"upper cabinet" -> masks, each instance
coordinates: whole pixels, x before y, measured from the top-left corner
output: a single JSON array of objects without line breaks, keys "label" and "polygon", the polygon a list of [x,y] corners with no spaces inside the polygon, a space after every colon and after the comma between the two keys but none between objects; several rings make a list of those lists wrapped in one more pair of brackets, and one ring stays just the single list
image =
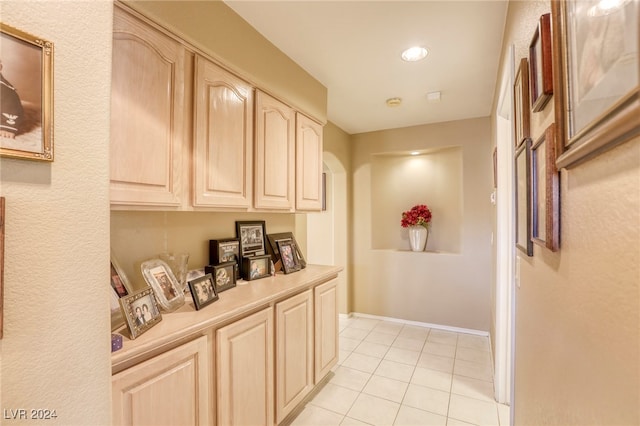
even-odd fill
[{"label": "upper cabinet", "polygon": [[259,209],[268,209],[293,211],[294,207],[295,163],[295,111],[285,104],[262,92],[257,89],[256,94],[255,163],[255,189],[254,208]]},{"label": "upper cabinet", "polygon": [[321,125],[298,112],[296,115],[296,210],[301,211],[319,211],[322,207],[322,163],[323,141],[323,129]]},{"label": "upper cabinet", "polygon": [[179,207],[182,201],[182,167],[184,94],[185,82],[185,47],[178,42],[116,7],[114,13],[112,70],[110,169],[111,191],[111,204],[117,205]]},{"label": "upper cabinet", "polygon": [[195,55],[195,108],[193,164],[194,207],[216,207],[249,209],[251,205],[252,186],[253,124],[253,87],[249,84],[202,57]]},{"label": "upper cabinet", "polygon": [[321,210],[322,194],[322,126],[283,102],[257,89],[249,82],[240,78],[205,53],[183,41],[127,7],[116,3],[114,10],[110,159],[111,203],[113,209],[261,211],[285,212]]}]

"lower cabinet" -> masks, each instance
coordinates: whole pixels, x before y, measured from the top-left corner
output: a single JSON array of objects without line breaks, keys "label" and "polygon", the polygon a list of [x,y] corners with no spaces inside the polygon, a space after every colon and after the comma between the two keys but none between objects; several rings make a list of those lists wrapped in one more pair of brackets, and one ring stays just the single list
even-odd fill
[{"label": "lower cabinet", "polygon": [[339,331],[338,326],[337,281],[334,279],[318,286],[314,288],[315,333],[315,384],[319,383],[330,371],[337,364],[339,357],[338,334]]},{"label": "lower cabinet", "polygon": [[313,344],[314,340],[313,315],[313,294],[310,289],[303,293],[276,304],[275,308],[276,312],[276,423],[281,423],[285,418],[305,397],[313,389],[314,381]]},{"label": "lower cabinet", "polygon": [[203,336],[121,372],[112,377],[112,421],[114,425],[210,425],[209,367],[211,358],[207,346],[207,338]]},{"label": "lower cabinet", "polygon": [[273,399],[274,380],[273,375],[273,308],[267,308],[219,329],[216,334],[217,346],[217,395],[218,407],[217,424],[226,426],[237,425],[272,425],[274,420]]}]

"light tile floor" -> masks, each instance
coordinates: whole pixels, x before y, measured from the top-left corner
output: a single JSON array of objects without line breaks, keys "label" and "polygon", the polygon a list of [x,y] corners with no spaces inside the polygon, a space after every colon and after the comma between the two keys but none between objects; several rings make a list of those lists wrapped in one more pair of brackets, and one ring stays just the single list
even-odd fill
[{"label": "light tile floor", "polygon": [[367,425],[385,426],[396,425],[447,426],[456,425],[509,425],[509,407],[494,401],[493,374],[488,337],[445,331],[368,318],[340,318],[340,359],[333,378],[306,406],[292,424],[296,426]]}]

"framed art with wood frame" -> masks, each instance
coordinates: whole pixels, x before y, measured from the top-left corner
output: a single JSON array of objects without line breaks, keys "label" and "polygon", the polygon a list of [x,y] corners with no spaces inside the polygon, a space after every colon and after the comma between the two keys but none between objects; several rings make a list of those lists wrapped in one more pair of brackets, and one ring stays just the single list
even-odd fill
[{"label": "framed art with wood frame", "polygon": [[120,299],[120,303],[123,316],[126,320],[131,335],[131,339],[134,339],[161,321],[162,317],[154,296],[154,290],[151,288],[147,288],[131,294]]},{"label": "framed art with wood frame", "polygon": [[188,286],[192,295],[195,309],[198,310],[210,304],[219,299],[219,297],[214,284],[212,275],[208,273],[205,275],[189,281]]},{"label": "framed art with wood frame", "polygon": [[536,30],[529,47],[530,85],[530,93],[531,107],[533,112],[541,111],[550,99],[553,93],[552,49],[550,15],[549,13],[541,16]]},{"label": "framed art with wood frame", "polygon": [[526,58],[522,58],[516,74],[514,85],[514,110],[515,142],[516,147],[520,146],[530,135],[529,83],[528,70],[528,63]]},{"label": "framed art with wood frame", "polygon": [[0,43],[2,47],[2,58],[0,58],[0,69],[2,108],[0,119],[0,156],[31,160],[54,161],[53,142],[53,43],[4,24],[0,23]]},{"label": "framed art with wood frame", "polygon": [[559,249],[559,175],[555,163],[555,125],[551,124],[544,133],[531,147],[532,217],[532,241],[554,252]]},{"label": "framed art with wood frame", "polygon": [[576,0],[552,0],[552,34],[554,58],[554,101],[557,147],[558,158],[556,164],[558,168],[572,167],[640,134],[640,56],[639,52],[640,36],[640,1],[628,1],[588,3]]},{"label": "framed art with wood frame", "polygon": [[3,333],[3,300],[4,295],[3,288],[4,264],[4,235],[5,213],[5,197],[0,197],[0,339],[2,339]]},{"label": "framed art with wood frame", "polygon": [[516,151],[515,156],[515,172],[516,228],[516,247],[529,256],[533,256],[533,245],[531,237],[531,199],[530,162],[530,152],[531,140],[527,138]]}]

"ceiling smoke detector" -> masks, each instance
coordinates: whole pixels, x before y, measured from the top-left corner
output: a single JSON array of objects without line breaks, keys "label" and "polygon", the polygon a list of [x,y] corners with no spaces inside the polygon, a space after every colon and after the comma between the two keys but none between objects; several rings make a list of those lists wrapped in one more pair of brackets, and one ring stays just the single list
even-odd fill
[{"label": "ceiling smoke detector", "polygon": [[397,97],[393,97],[386,100],[386,103],[388,107],[396,107],[400,105],[402,101],[401,98]]}]

